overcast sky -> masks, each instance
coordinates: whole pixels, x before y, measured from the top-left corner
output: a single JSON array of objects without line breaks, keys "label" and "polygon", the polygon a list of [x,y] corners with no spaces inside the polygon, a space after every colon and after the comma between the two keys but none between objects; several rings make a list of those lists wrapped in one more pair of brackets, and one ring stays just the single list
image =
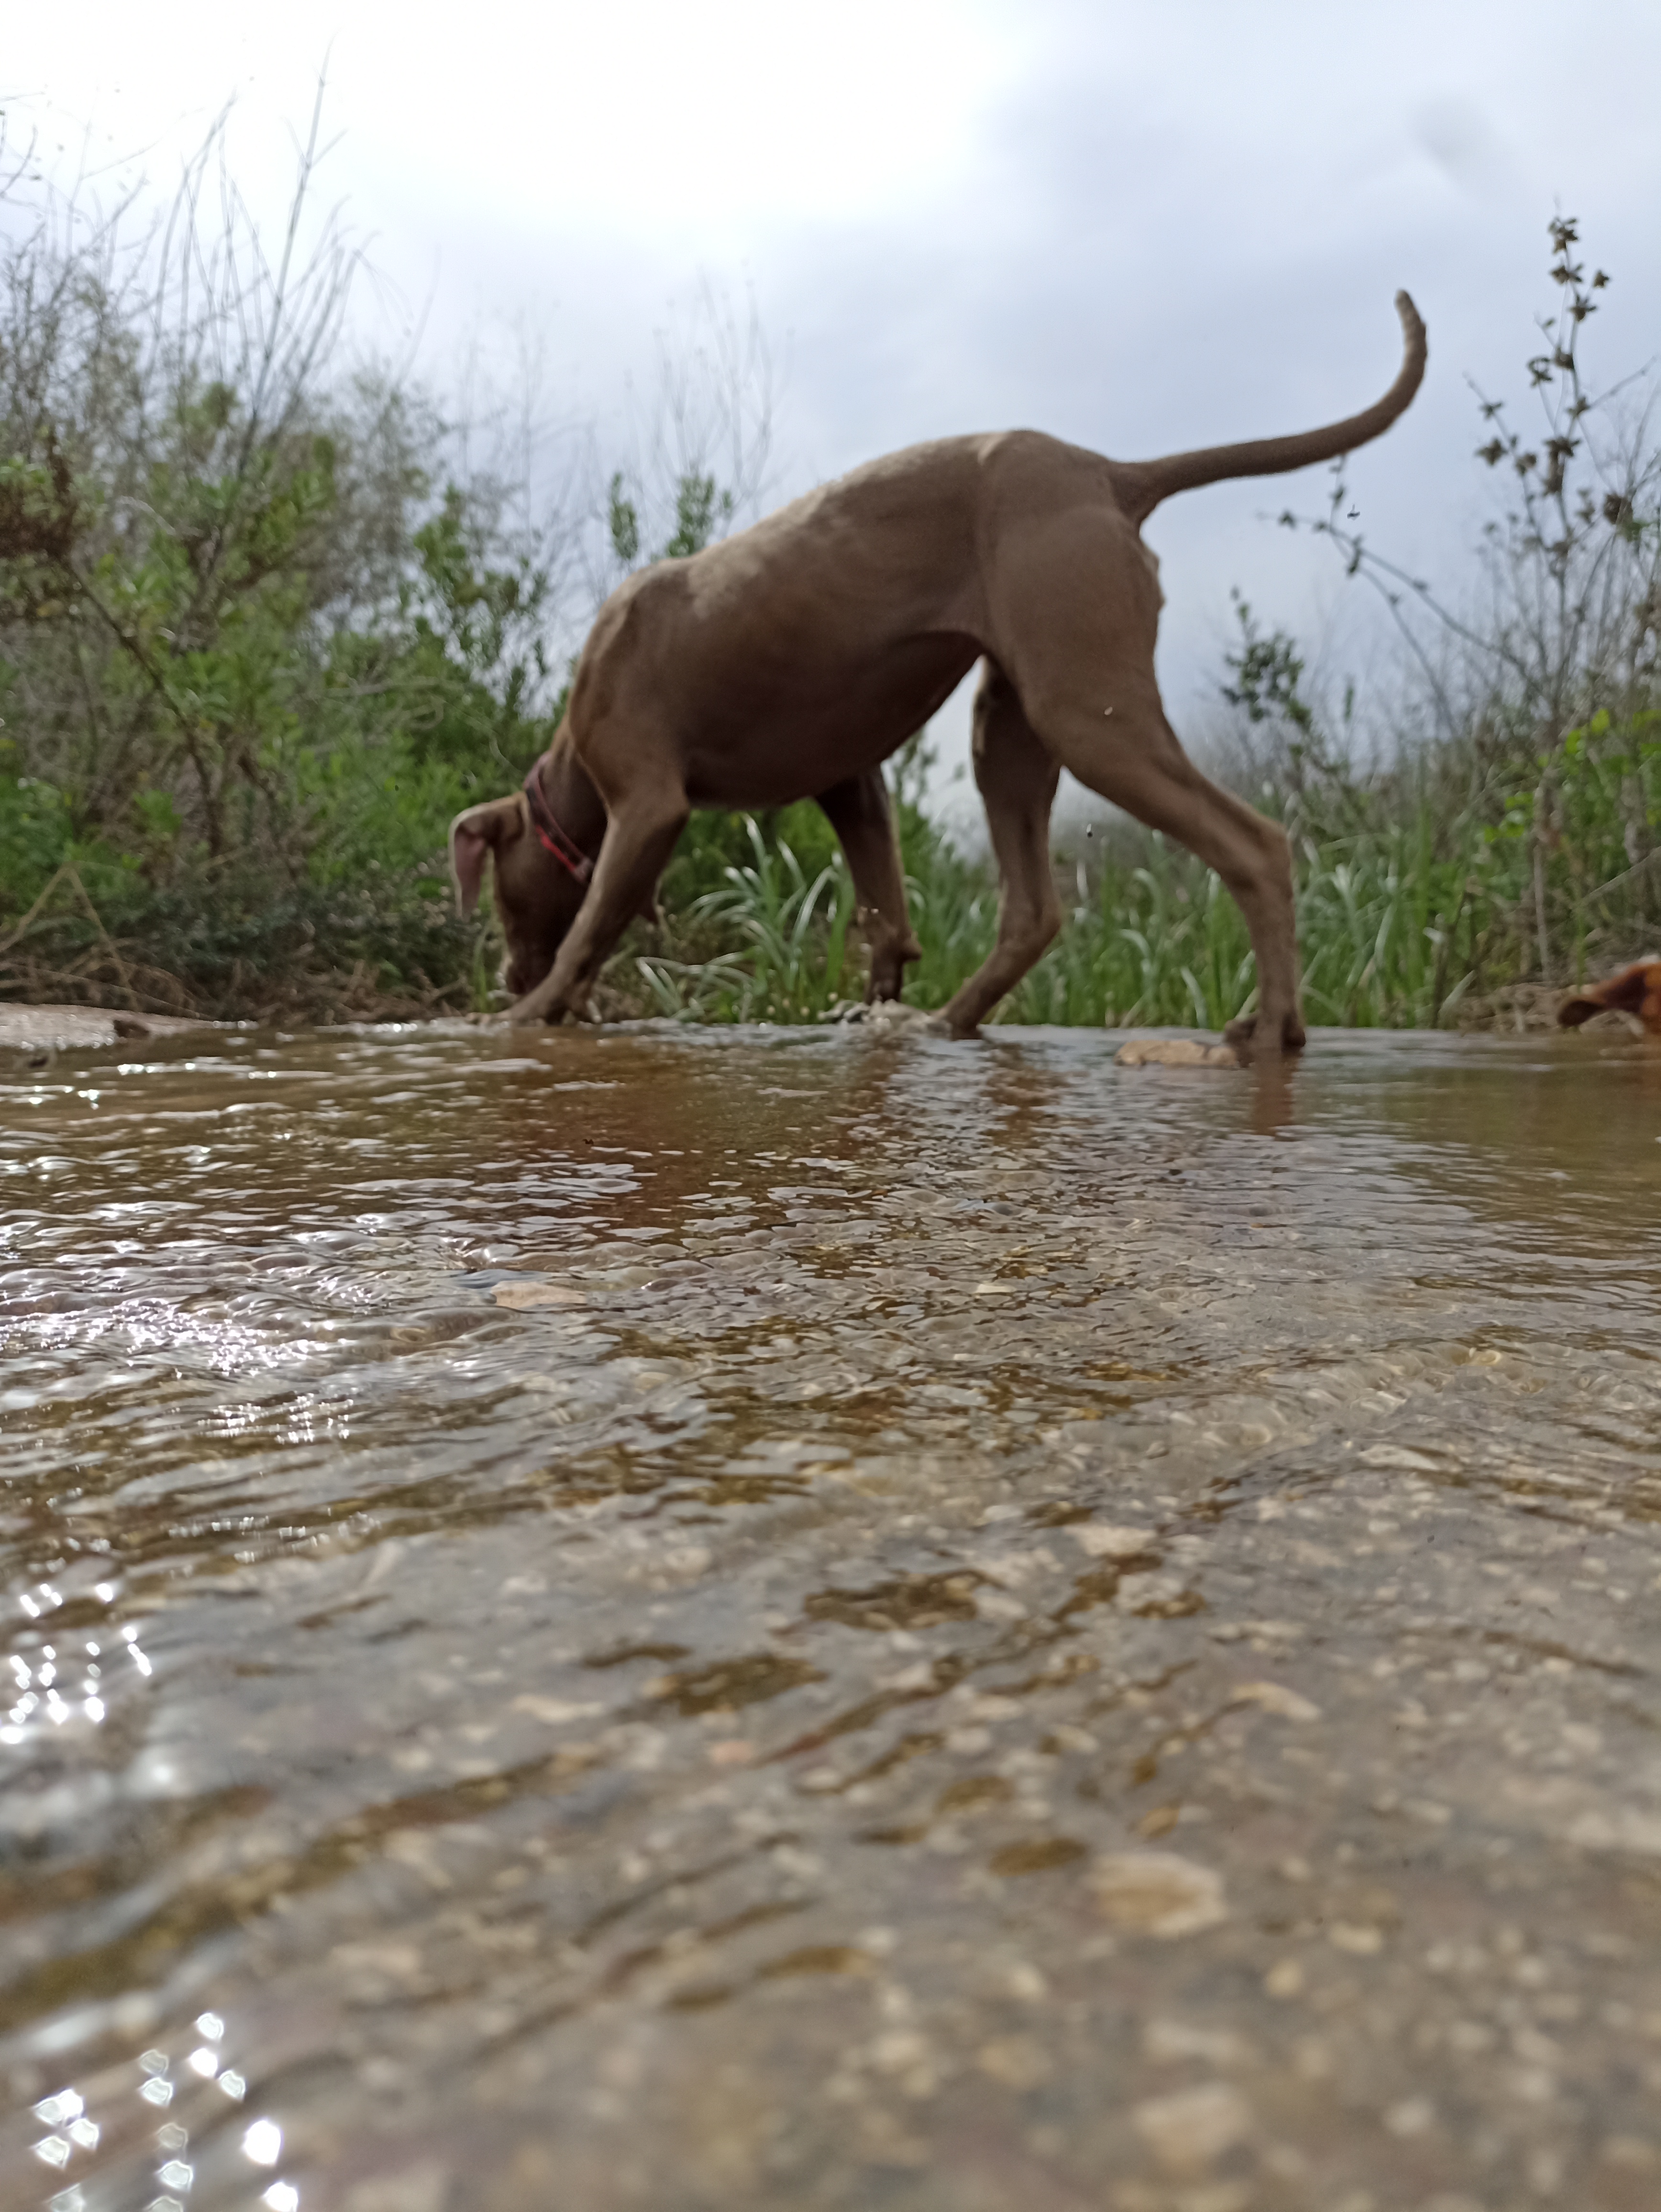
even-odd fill
[{"label": "overcast sky", "polygon": [[[1430,378],[1406,419],[1353,465],[1354,494],[1372,540],[1420,569],[1451,577],[1482,513],[1469,377],[1520,402],[1534,315],[1549,307],[1545,226],[1555,208],[1579,216],[1590,256],[1614,275],[1585,354],[1611,380],[1661,355],[1661,11],[1653,0],[848,0],[812,9],[763,0],[544,0],[544,5],[328,0],[228,10],[221,0],[26,9],[13,0],[0,58],[0,95],[13,134],[39,127],[46,158],[172,185],[180,155],[234,98],[233,165],[254,205],[280,214],[319,70],[328,65],[329,191],[372,244],[380,284],[360,300],[365,341],[389,346],[418,320],[424,372],[445,385],[473,334],[526,333],[543,349],[545,405],[559,419],[619,422],[624,379],[650,383],[656,335],[707,281],[739,302],[751,294],[780,372],[770,504],[881,452],[931,435],[1028,424],[1122,457],[1306,427],[1371,401],[1394,376],[1400,348],[1391,295],[1405,283],[1430,326]],[[1262,520],[1287,501],[1319,506],[1323,477],[1216,488],[1172,501],[1148,526],[1168,595],[1160,672],[1178,728],[1202,727],[1230,627],[1229,586],[1308,641],[1330,673],[1367,665],[1370,635],[1328,551]]]}]

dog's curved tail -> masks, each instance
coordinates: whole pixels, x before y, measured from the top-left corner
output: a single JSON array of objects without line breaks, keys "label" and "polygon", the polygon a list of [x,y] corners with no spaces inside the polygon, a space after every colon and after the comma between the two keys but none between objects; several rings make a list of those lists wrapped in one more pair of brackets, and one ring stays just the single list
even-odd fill
[{"label": "dog's curved tail", "polygon": [[1390,389],[1370,408],[1337,422],[1305,433],[1190,451],[1143,462],[1114,465],[1121,502],[1139,525],[1165,499],[1177,492],[1231,478],[1281,473],[1338,457],[1379,436],[1407,409],[1422,381],[1427,350],[1425,326],[1409,294],[1398,291],[1395,303],[1402,326],[1404,348],[1402,367]]}]

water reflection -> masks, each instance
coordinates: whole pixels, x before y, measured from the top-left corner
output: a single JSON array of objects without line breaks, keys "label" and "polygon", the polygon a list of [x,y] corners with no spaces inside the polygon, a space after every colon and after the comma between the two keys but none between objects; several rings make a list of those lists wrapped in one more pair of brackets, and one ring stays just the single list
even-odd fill
[{"label": "water reflection", "polygon": [[0,1875],[3,2201],[73,2212],[265,2204],[279,2212],[466,2212],[513,2206],[1107,2204],[1127,2212],[1431,2203],[1646,2206],[1661,2187],[1658,1711],[1661,1373],[1654,1353],[1661,1060],[1595,1041],[1328,1040],[1304,1067],[1245,1075],[1113,1068],[1110,1039],[1003,1032],[977,1048],[816,1032],[560,1034],[536,1042],[435,1030],[278,1040],[238,1033],[55,1066],[0,1091],[0,1406],[8,1455],[0,1545]]}]

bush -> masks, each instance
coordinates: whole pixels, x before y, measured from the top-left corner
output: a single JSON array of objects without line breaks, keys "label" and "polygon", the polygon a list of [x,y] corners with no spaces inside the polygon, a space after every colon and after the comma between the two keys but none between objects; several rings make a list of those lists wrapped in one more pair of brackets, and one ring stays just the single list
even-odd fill
[{"label": "bush", "polygon": [[[557,727],[577,635],[569,579],[584,574],[597,597],[642,560],[684,557],[733,522],[757,490],[769,425],[760,343],[708,306],[709,344],[689,369],[666,359],[647,461],[599,472],[588,506],[531,526],[522,483],[469,462],[469,445],[419,389],[338,360],[357,251],[332,218],[307,252],[316,118],[281,250],[268,258],[210,139],[167,222],[128,246],[120,224],[0,195],[0,995],[123,999],[141,1008],[320,1018],[486,1005],[496,956],[488,919],[453,915],[443,843],[453,812],[517,783]],[[1546,413],[1533,444],[1488,400],[1481,460],[1510,487],[1480,545],[1469,599],[1445,603],[1354,534],[1341,466],[1324,514],[1283,521],[1321,532],[1399,623],[1409,670],[1378,760],[1360,763],[1350,696],[1335,726],[1305,695],[1299,647],[1236,597],[1240,633],[1220,687],[1236,720],[1230,779],[1292,834],[1309,1011],[1330,1023],[1432,1024],[1523,981],[1546,986],[1646,950],[1661,920],[1661,468],[1646,422],[1582,383],[1581,335],[1608,278],[1579,264],[1573,222],[1551,225],[1556,303],[1527,372]],[[696,816],[663,879],[663,927],[636,929],[605,980],[615,1008],[804,1020],[863,990],[850,884],[826,819],[806,804],[766,817]],[[1069,926],[998,1017],[1014,1021],[1221,1024],[1252,1005],[1253,967],[1242,918],[1215,879],[1183,853],[1128,824],[1058,873]],[[988,954],[996,933],[996,884],[924,811],[928,756],[919,736],[894,763],[896,811],[921,958],[908,995],[939,1006]],[[229,213],[211,237],[200,220],[209,199]]]}]

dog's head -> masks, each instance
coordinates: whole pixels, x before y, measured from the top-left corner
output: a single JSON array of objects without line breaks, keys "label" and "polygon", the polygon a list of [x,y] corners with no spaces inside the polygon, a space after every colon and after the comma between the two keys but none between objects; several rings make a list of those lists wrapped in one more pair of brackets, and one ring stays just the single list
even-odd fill
[{"label": "dog's head", "polygon": [[478,902],[486,858],[493,863],[494,898],[508,947],[502,978],[509,994],[518,1000],[545,978],[584,899],[585,887],[535,836],[526,795],[522,791],[463,811],[451,824],[449,844],[452,870],[462,915],[471,915]]},{"label": "dog's head", "polygon": [[1603,981],[1569,997],[1561,1005],[1557,1017],[1560,1025],[1579,1026],[1600,1012],[1615,1011],[1636,1017],[1649,1033],[1661,1034],[1661,959],[1639,962]]}]

